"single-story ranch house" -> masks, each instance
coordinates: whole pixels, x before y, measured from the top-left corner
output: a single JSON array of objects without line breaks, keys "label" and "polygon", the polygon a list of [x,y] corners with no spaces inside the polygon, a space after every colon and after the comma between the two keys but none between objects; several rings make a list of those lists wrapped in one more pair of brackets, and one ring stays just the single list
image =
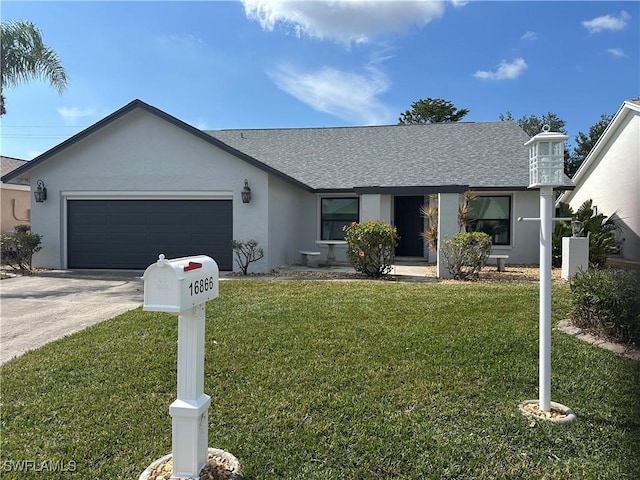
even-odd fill
[{"label": "single-story ranch house", "polygon": [[[491,233],[494,254],[508,254],[510,263],[535,264],[539,258],[539,223],[515,221],[519,217],[538,217],[539,191],[529,189],[528,136],[516,123],[502,122],[352,127],[201,131],[138,99],[134,101],[5,176],[3,182],[30,184],[33,192],[39,179],[48,191],[45,202],[32,202],[32,230],[43,236],[42,250],[34,256],[34,266],[55,269],[142,269],[157,260],[161,252],[168,258],[204,254],[216,259],[221,271],[235,269],[230,241],[256,239],[264,250],[264,258],[250,266],[256,273],[300,261],[300,251],[320,251],[325,259],[328,247],[323,241],[343,239],[342,227],[354,221],[381,220],[396,226],[401,239],[396,253],[398,257],[436,260],[419,235],[426,225],[419,208],[434,194],[438,194],[440,239],[458,233],[457,214],[460,194],[469,190],[475,193],[473,228]],[[336,260],[345,260],[345,245],[335,245]],[[242,200],[245,181],[251,192],[248,204]],[[441,260],[437,267],[440,275],[447,276]]]}]

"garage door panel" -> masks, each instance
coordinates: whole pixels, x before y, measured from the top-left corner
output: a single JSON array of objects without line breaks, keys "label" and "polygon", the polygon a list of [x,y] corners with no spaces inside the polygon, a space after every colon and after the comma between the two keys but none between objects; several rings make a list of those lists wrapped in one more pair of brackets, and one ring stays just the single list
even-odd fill
[{"label": "garage door panel", "polygon": [[113,225],[122,227],[127,226],[127,227],[134,226],[141,226],[146,223],[146,219],[144,214],[136,213],[121,213],[112,215],[110,222]]},{"label": "garage door panel", "polygon": [[175,213],[165,213],[161,214],[153,214],[149,215],[149,220],[150,225],[163,226],[169,225],[176,226],[182,225],[184,226],[193,224],[192,223],[190,216],[185,214]]},{"label": "garage door panel", "polygon": [[104,225],[107,221],[107,213],[106,212],[102,213],[99,213],[95,215],[85,214],[87,215],[76,215],[76,224],[80,225],[91,226],[99,226]]},{"label": "garage door panel", "polygon": [[232,253],[230,245],[232,237],[232,201],[226,200],[68,200],[67,213],[68,236],[67,241],[69,268],[105,268],[142,269],[157,260],[158,254],[163,253],[169,258],[205,254],[215,259],[221,270],[232,270]]},{"label": "garage door panel", "polygon": [[110,232],[108,236],[109,241],[120,244],[140,244],[145,242],[147,238],[147,233],[145,232],[118,231],[116,232]]},{"label": "garage door panel", "polygon": [[[94,251],[90,251],[78,252],[75,255],[77,259],[76,261],[80,263],[88,263],[92,262],[94,263],[107,265],[110,261],[110,255],[106,254],[96,253],[94,249]],[[111,267],[99,267],[102,268],[113,268]],[[70,268],[75,268],[74,266]]]}]

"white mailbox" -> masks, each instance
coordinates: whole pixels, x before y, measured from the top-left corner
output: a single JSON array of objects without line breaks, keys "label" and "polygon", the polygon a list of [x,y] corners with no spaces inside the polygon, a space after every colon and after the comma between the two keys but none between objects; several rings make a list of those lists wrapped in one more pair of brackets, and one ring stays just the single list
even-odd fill
[{"label": "white mailbox", "polygon": [[144,299],[143,310],[175,313],[179,313],[218,297],[219,268],[216,262],[208,256],[198,256],[186,257],[168,260],[161,253],[157,262],[149,266],[143,274],[144,288]]}]

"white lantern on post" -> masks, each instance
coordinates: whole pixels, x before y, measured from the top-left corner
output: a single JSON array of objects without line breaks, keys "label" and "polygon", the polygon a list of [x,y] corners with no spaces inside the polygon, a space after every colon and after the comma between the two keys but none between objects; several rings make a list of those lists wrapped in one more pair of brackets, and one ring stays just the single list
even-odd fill
[{"label": "white lantern on post", "polygon": [[540,188],[540,261],[539,340],[539,395],[538,406],[541,412],[551,412],[551,290],[552,226],[554,203],[553,188],[564,185],[564,142],[569,138],[565,134],[550,132],[550,127],[546,124],[541,132],[524,144],[529,147],[529,161],[530,183],[529,188]]},{"label": "white lantern on post", "polygon": [[564,185],[564,143],[569,137],[561,133],[551,132],[549,125],[543,125],[543,132],[538,134],[524,144],[529,146],[529,159],[530,181],[529,188],[546,187],[556,187]]}]

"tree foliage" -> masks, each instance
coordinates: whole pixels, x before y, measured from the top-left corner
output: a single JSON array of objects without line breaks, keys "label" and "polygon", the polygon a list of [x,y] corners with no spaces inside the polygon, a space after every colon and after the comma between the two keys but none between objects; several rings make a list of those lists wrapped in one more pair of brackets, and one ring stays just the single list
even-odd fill
[{"label": "tree foliage", "polygon": [[542,128],[545,124],[550,126],[551,131],[566,134],[565,121],[556,114],[552,112],[549,112],[539,117],[535,115],[523,116],[517,120],[515,120],[511,112],[509,110],[504,114],[500,114],[498,118],[502,121],[512,121],[516,123],[531,137],[532,137],[543,131]]},{"label": "tree foliage", "polygon": [[66,88],[68,79],[66,71],[54,50],[44,44],[40,30],[31,21],[16,21],[10,20],[0,23],[0,63],[2,67],[0,78],[0,116],[6,113],[5,107],[4,88],[15,86],[33,79],[43,79],[52,85],[60,93]]},{"label": "tree foliage", "polygon": [[[565,121],[556,114],[552,112],[548,112],[540,117],[535,115],[523,116],[519,119],[515,120],[511,112],[507,110],[506,114],[500,114],[498,118],[502,121],[512,121],[516,123],[531,137],[541,133],[544,125],[549,125],[550,131],[557,132],[568,135],[565,126]],[[568,175],[571,170],[571,158],[569,150],[565,141],[564,154],[564,172]]]},{"label": "tree foliage", "polygon": [[[612,119],[611,115],[602,114],[599,120],[593,125],[589,129],[588,133],[579,132],[575,139],[576,145],[571,153],[565,145],[565,154],[564,169],[566,174],[570,177],[574,175],[586,157],[593,148],[604,131]],[[541,132],[544,125],[546,124],[550,126],[551,131],[568,134],[565,127],[565,121],[553,112],[549,112],[539,117],[535,115],[523,116],[516,120],[509,110],[504,114],[500,114],[498,118],[502,121],[512,121],[518,124],[528,135],[532,137]]]},{"label": "tree foliage", "polygon": [[412,109],[400,114],[398,125],[420,124],[447,123],[457,122],[469,113],[469,109],[458,109],[450,100],[438,99],[429,98],[421,99],[411,104]]},{"label": "tree foliage", "polygon": [[579,132],[575,139],[576,145],[565,168],[566,173],[571,177],[574,175],[602,135],[609,124],[613,116],[611,115],[602,114],[599,120],[589,128],[588,133]]}]

